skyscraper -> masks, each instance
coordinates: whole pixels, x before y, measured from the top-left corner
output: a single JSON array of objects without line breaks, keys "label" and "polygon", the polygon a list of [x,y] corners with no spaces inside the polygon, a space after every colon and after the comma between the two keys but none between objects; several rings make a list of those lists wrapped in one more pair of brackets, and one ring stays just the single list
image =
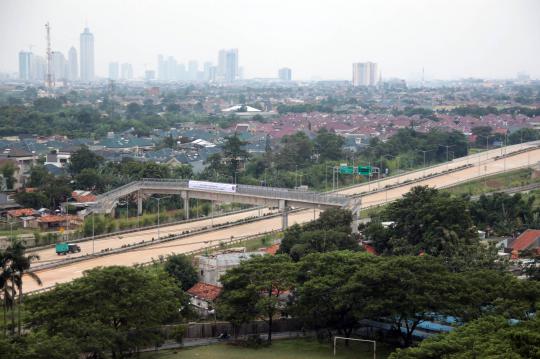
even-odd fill
[{"label": "skyscraper", "polygon": [[218,77],[220,81],[231,82],[237,80],[239,76],[238,55],[238,49],[223,49],[219,51],[218,58],[218,68],[217,66]]},{"label": "skyscraper", "polygon": [[68,54],[69,72],[69,80],[73,81],[77,80],[78,76],[78,66],[77,53],[76,49],[72,46],[69,50]]},{"label": "skyscraper", "polygon": [[43,56],[33,55],[32,54],[31,69],[31,73],[30,78],[31,80],[40,81],[44,81],[46,76],[47,66],[46,60]]},{"label": "skyscraper", "polygon": [[20,51],[19,54],[19,78],[22,80],[28,81],[32,80],[32,72],[33,54],[30,52],[24,51]]},{"label": "skyscraper", "polygon": [[121,78],[124,80],[131,80],[133,77],[133,69],[131,64],[127,63],[123,63],[121,66]]},{"label": "skyscraper", "polygon": [[89,28],[86,27],[83,33],[80,34],[80,73],[81,81],[89,82],[94,80],[94,38],[92,33],[90,33]]},{"label": "skyscraper", "polygon": [[285,81],[291,81],[292,79],[292,70],[289,68],[282,68],[278,70],[278,76],[280,80]]},{"label": "skyscraper", "polygon": [[54,81],[66,80],[67,76],[66,69],[67,71],[67,62],[64,56],[61,52],[57,51],[53,51],[52,54],[52,72]]},{"label": "skyscraper", "polygon": [[352,81],[354,86],[373,86],[377,85],[378,79],[378,64],[370,62],[363,63],[353,63],[353,77]]},{"label": "skyscraper", "polygon": [[165,63],[163,55],[159,54],[158,57],[157,75],[157,79],[161,81],[167,80],[166,74],[166,70]]},{"label": "skyscraper", "polygon": [[119,77],[119,63],[117,62],[113,62],[109,63],[109,79],[113,80],[117,80]]},{"label": "skyscraper", "polygon": [[232,82],[239,78],[238,53],[238,49],[220,49],[218,56],[218,62],[217,73],[219,81]]},{"label": "skyscraper", "polygon": [[193,81],[197,80],[198,66],[198,62],[194,60],[190,60],[188,63],[188,79],[189,81]]},{"label": "skyscraper", "polygon": [[211,79],[211,73],[212,63],[210,62],[204,62],[203,67],[203,80],[206,81],[210,81]]},{"label": "skyscraper", "polygon": [[218,54],[217,76],[220,80],[221,80],[225,78],[226,60],[226,56],[227,50],[223,49],[221,49]]}]

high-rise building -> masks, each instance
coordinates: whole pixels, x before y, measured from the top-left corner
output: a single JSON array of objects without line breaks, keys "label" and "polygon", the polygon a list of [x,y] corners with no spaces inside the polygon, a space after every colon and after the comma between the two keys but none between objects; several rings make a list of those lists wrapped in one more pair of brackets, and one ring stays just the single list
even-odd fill
[{"label": "high-rise building", "polygon": [[95,76],[94,71],[94,37],[92,33],[90,33],[89,28],[85,28],[83,33],[80,34],[80,75],[81,81],[88,82],[93,81]]},{"label": "high-rise building", "polygon": [[193,81],[197,80],[198,64],[198,62],[194,60],[190,60],[188,63],[188,79],[189,81]]},{"label": "high-rise building", "polygon": [[219,79],[223,79],[225,78],[226,66],[226,58],[227,50],[223,49],[221,49],[218,54],[218,59],[217,72],[216,74]]},{"label": "high-rise building", "polygon": [[280,80],[285,81],[291,81],[292,79],[292,70],[289,68],[282,68],[278,70],[278,76]]},{"label": "high-rise building", "polygon": [[378,79],[378,64],[371,62],[367,62],[363,63],[353,63],[353,86],[373,86],[377,85]]},{"label": "high-rise building", "polygon": [[113,80],[117,80],[119,77],[119,63],[117,62],[113,62],[109,63],[109,79]]},{"label": "high-rise building", "polygon": [[73,46],[69,49],[68,56],[69,73],[68,76],[69,80],[73,81],[77,80],[78,76],[78,67],[77,52],[76,50]]},{"label": "high-rise building", "polygon": [[43,81],[45,80],[47,65],[45,58],[42,56],[34,55],[32,56],[31,67],[31,72],[30,79],[32,80],[39,81]]},{"label": "high-rise building", "polygon": [[131,80],[133,77],[133,69],[131,64],[127,63],[123,63],[121,66],[121,78],[124,80]]},{"label": "high-rise building", "polygon": [[155,79],[155,71],[153,70],[145,70],[145,76],[144,76],[146,81],[151,81]]},{"label": "high-rise building", "polygon": [[19,54],[19,78],[22,80],[29,81],[33,79],[32,76],[32,72],[33,56],[32,52],[24,51],[20,51]]},{"label": "high-rise building", "polygon": [[232,82],[239,78],[238,53],[238,49],[221,49],[218,54],[218,58],[217,75],[219,81]]},{"label": "high-rise building", "polygon": [[204,62],[203,67],[203,81],[211,81],[211,73],[212,63],[210,62]]},{"label": "high-rise building", "polygon": [[59,81],[66,80],[67,78],[67,72],[66,72],[68,64],[64,56],[61,52],[57,51],[53,51],[51,59],[52,59],[52,73],[54,81]]},{"label": "high-rise building", "polygon": [[159,54],[158,57],[157,75],[157,79],[161,81],[163,81],[167,80],[165,65],[164,56],[161,54]]}]

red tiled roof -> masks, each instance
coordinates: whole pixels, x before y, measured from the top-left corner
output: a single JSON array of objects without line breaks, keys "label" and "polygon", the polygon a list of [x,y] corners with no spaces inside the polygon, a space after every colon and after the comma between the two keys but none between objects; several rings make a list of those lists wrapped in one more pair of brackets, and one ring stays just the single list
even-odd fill
[{"label": "red tiled roof", "polygon": [[45,223],[65,222],[73,220],[80,220],[79,217],[70,215],[65,216],[55,215],[45,215],[47,216],[43,216],[38,219],[38,222]]},{"label": "red tiled roof", "polygon": [[540,236],[540,230],[536,230],[528,229],[512,242],[510,246],[513,250],[522,251],[532,246]]},{"label": "red tiled roof", "polygon": [[20,209],[10,210],[7,212],[7,214],[12,217],[31,216],[33,213],[34,215],[34,210],[31,208],[22,208],[24,209]]},{"label": "red tiled roof", "polygon": [[84,195],[76,197],[75,198],[76,201],[80,203],[93,202],[97,201],[96,200],[96,196],[92,194],[88,194],[90,195]]},{"label": "red tiled roof", "polygon": [[265,253],[272,255],[275,255],[279,249],[280,245],[279,242],[278,244],[274,244],[266,248],[265,249]]},{"label": "red tiled roof", "polygon": [[377,256],[378,255],[379,255],[375,248],[372,246],[368,244],[363,244],[363,246],[367,253],[369,253]]},{"label": "red tiled roof", "polygon": [[221,288],[217,286],[210,284],[202,282],[198,282],[186,292],[190,294],[190,295],[195,296],[201,299],[208,301],[213,301],[219,296],[221,292]]}]

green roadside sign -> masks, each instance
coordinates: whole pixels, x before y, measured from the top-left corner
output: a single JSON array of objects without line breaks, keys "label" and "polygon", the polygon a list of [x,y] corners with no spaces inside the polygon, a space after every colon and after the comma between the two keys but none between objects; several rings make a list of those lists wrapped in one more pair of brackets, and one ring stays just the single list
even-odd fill
[{"label": "green roadside sign", "polygon": [[371,175],[372,173],[372,167],[370,166],[358,166],[358,173],[361,175]]},{"label": "green roadside sign", "polygon": [[339,173],[342,174],[354,174],[354,167],[352,166],[340,166],[339,169]]}]

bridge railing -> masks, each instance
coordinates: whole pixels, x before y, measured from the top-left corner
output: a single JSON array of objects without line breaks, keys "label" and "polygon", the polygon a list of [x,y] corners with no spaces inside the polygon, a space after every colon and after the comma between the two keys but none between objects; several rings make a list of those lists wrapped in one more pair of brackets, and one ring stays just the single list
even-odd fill
[{"label": "bridge railing", "polygon": [[[347,204],[349,200],[347,196],[309,191],[301,191],[292,189],[246,185],[238,184],[236,193],[240,195],[250,195],[262,197],[289,200],[294,200],[304,202],[343,206]],[[100,195],[95,199],[97,203],[104,203],[108,201],[115,200],[124,195],[124,192],[136,189],[161,188],[189,189],[189,181],[185,179],[157,179],[143,178],[142,180],[129,183],[104,194]]]},{"label": "bridge railing", "polygon": [[140,183],[140,181],[134,181],[116,188],[112,190],[102,194],[96,196],[96,201],[103,201],[108,199],[112,197],[114,198],[117,194],[122,192],[126,189],[132,187],[138,183]]},{"label": "bridge railing", "polygon": [[237,192],[241,194],[245,194],[264,197],[277,198],[289,200],[295,200],[315,203],[339,205],[344,205],[348,203],[349,199],[344,196],[332,194],[326,194],[309,191],[300,191],[283,188],[267,187],[247,185],[237,185]]}]

